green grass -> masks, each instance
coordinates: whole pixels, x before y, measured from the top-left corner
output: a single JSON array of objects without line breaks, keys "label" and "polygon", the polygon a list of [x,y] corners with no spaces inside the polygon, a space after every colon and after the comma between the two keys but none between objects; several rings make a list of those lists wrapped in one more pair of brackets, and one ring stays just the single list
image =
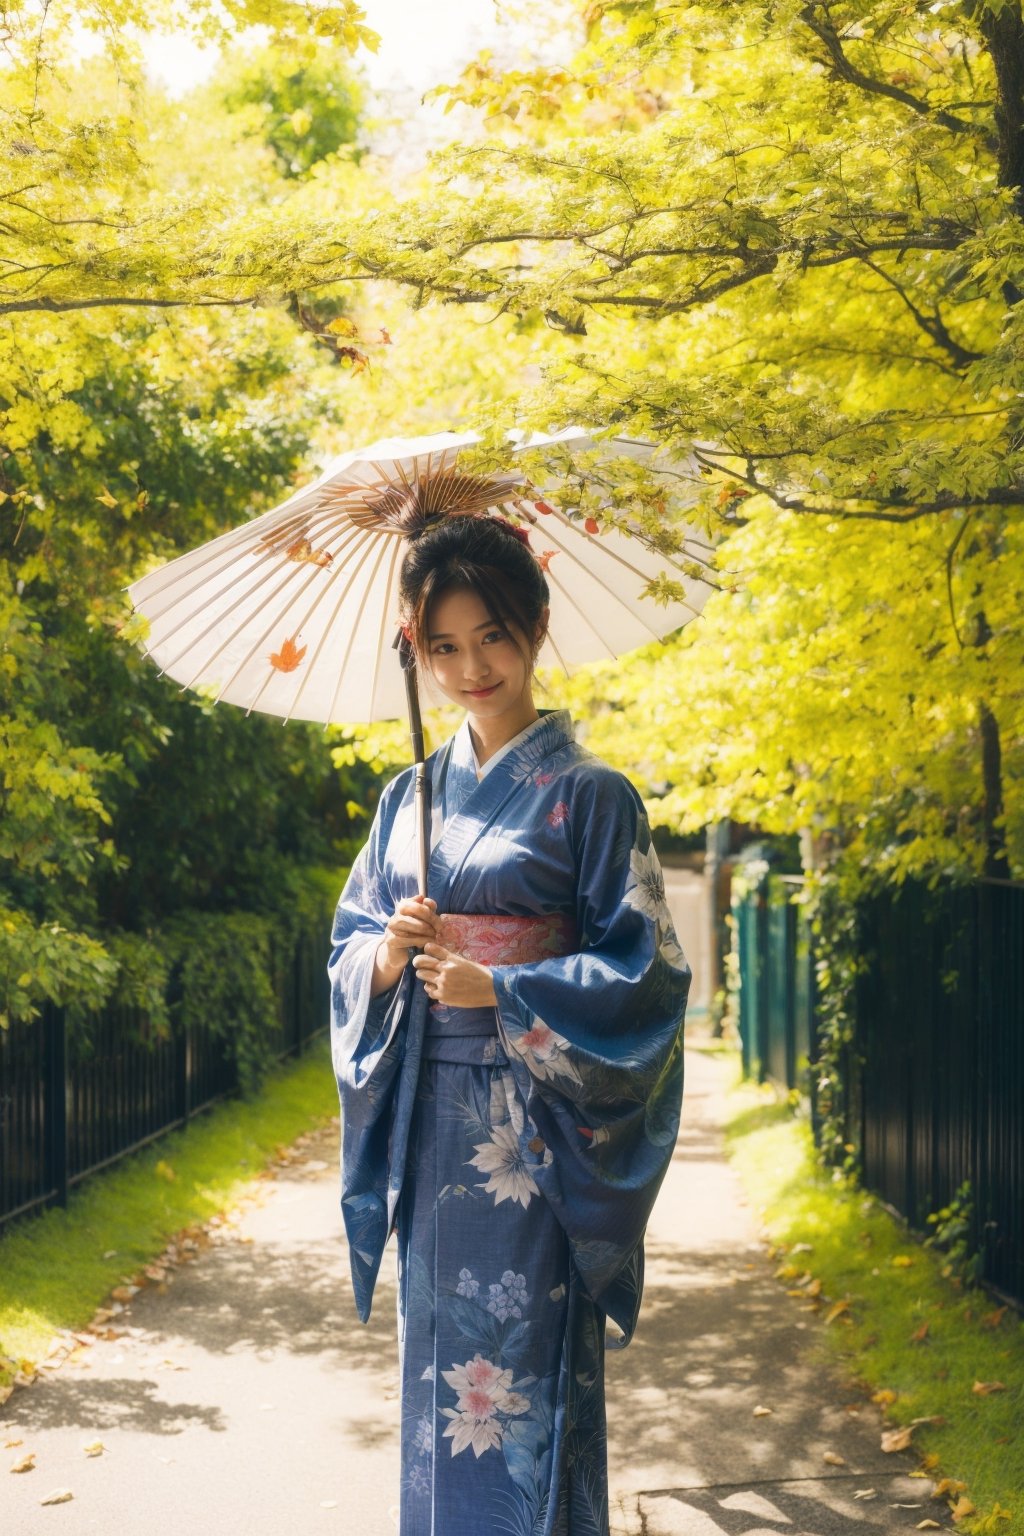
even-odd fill
[{"label": "green grass", "polygon": [[[117,1284],[159,1254],[176,1231],[230,1209],[245,1185],[273,1160],[276,1149],[337,1113],[338,1105],[328,1042],[320,1038],[299,1060],[283,1065],[251,1100],[227,1100],[107,1170],[84,1181],[69,1197],[69,1205],[18,1221],[0,1237],[0,1354],[16,1361],[40,1362],[58,1330],[82,1328]],[[0,1366],[0,1386],[9,1383],[14,1372]]]},{"label": "green grass", "polygon": [[[896,1394],[886,1409],[886,1427],[906,1426],[914,1419],[939,1417],[945,1422],[917,1426],[912,1443],[931,1477],[959,1479],[976,1511],[961,1523],[974,1536],[1024,1536],[1024,1321],[1009,1307],[998,1317],[999,1303],[982,1289],[964,1290],[942,1272],[946,1258],[928,1247],[864,1191],[833,1182],[816,1166],[808,1119],[772,1088],[739,1082],[738,1059],[726,1134],[729,1153],[775,1250],[781,1289],[797,1290],[792,1305],[814,1306],[807,1288],[821,1282],[817,1307],[824,1320],[838,1301],[849,1305],[821,1330],[822,1350],[871,1391]],[[973,1392],[974,1383],[1002,1382],[1006,1389],[982,1396]]]}]

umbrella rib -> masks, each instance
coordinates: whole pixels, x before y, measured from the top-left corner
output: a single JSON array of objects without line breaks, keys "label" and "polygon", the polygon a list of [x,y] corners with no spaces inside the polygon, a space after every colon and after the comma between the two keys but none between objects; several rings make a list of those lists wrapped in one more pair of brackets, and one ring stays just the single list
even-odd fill
[{"label": "umbrella rib", "polygon": [[[374,664],[370,696],[369,719],[374,720],[374,709],[379,679],[381,656],[383,645],[386,619],[383,611],[380,620],[377,648]],[[399,558],[403,553],[404,540],[395,540],[393,552],[385,589],[385,597],[391,592],[396,564]]]},{"label": "umbrella rib", "polygon": [[381,540],[381,548],[369,579],[363,592],[350,634],[347,647],[339,669],[338,679],[326,718],[327,723],[331,723],[344,678],[345,672],[366,603],[378,570],[387,551],[387,543]]},{"label": "umbrella rib", "polygon": [[[284,720],[286,724],[297,706],[314,670],[316,662],[328,637],[333,616],[323,632],[314,652],[305,666],[302,680]],[[330,584],[325,582],[295,627],[293,633],[297,637],[307,625],[318,607],[330,591]],[[250,714],[273,677],[275,669],[270,666],[256,693],[246,707],[246,715]],[[352,542],[349,550],[356,552],[359,540],[364,544],[373,542],[375,535],[372,531],[357,531],[357,540]],[[361,559],[342,589],[334,615],[340,608],[347,592],[362,563]],[[261,643],[266,643],[266,630]],[[224,687],[230,686],[233,677]]]},{"label": "umbrella rib", "polygon": [[377,530],[366,530],[365,535],[365,542],[360,552],[358,561],[345,587],[340,594],[337,602],[309,664],[306,674],[285,718],[286,722],[290,719],[310,678],[321,651],[331,636],[334,624],[353,583],[381,536]]},{"label": "umbrella rib", "polygon": [[[576,567],[583,570],[626,610],[630,617],[648,631],[654,641],[662,638],[643,615],[638,613],[595,571],[590,566],[585,566],[573,554],[572,549],[567,546],[552,532],[549,536],[569,558]],[[587,623],[613,657],[617,654],[611,649],[592,623],[587,619]],[[549,566],[546,575],[568,596],[566,590]],[[579,612],[578,606],[573,602]]]},{"label": "umbrella rib", "polygon": [[[217,579],[237,561],[239,551],[233,546],[223,551],[226,556],[225,562],[210,569],[211,563],[198,567],[199,579],[193,584],[184,589],[172,586],[168,588],[169,601],[158,611],[147,609],[143,611],[151,623],[160,620],[180,603],[195,596],[209,582]],[[280,559],[282,548],[270,546],[253,551],[257,557],[250,569],[256,573],[263,564]],[[237,577],[222,586],[208,597],[207,601],[215,603],[235,584]],[[171,640],[183,623],[187,623],[191,615],[186,615],[163,636],[161,644]],[[262,572],[248,591],[255,591],[268,572]],[[331,527],[321,527],[317,536],[328,536],[333,531]],[[344,514],[335,514],[335,526],[343,526]],[[303,514],[304,523],[308,527],[309,514]],[[289,527],[288,534],[298,530]],[[270,575],[276,567],[272,563]],[[283,536],[277,543],[284,544]]]},{"label": "umbrella rib", "polygon": [[[228,608],[217,615],[200,635],[190,642],[173,658],[161,667],[164,673],[192,648],[200,644],[213,629],[224,621],[242,602],[256,591],[260,583],[256,583],[239,596]],[[230,633],[216,649],[206,655],[188,683],[184,687],[194,687],[204,670],[212,664],[236,635]],[[272,591],[263,598],[261,606],[266,607],[288,583],[293,573],[285,572],[282,579]],[[317,580],[321,568],[315,567],[308,574],[304,582],[295,595],[295,601],[299,600],[310,585]],[[242,666],[250,659],[257,645],[265,642],[271,626],[267,626],[256,642]],[[218,700],[237,675],[240,668],[218,689]]]},{"label": "umbrella rib", "polygon": [[[607,545],[601,546],[606,555],[638,577],[646,583],[650,581],[650,577]],[[575,528],[575,526],[569,518],[557,508],[552,508],[552,515],[564,526],[571,528]],[[651,551],[651,553],[656,554],[658,558],[664,560],[682,575],[685,576],[686,572],[669,556],[663,555],[659,552]],[[683,606],[687,607],[695,617],[699,616],[700,610],[694,609],[692,605],[686,598],[675,600]],[[661,638],[655,634],[652,631],[653,638]],[[606,590],[613,591],[610,587],[606,587]],[[616,529],[617,533],[622,530]],[[629,606],[624,603],[623,606]],[[617,599],[622,602],[621,598]]]},{"label": "umbrella rib", "polygon": [[[265,581],[272,579],[282,567],[275,564],[259,576],[257,580],[245,587],[228,607],[217,614],[203,631],[167,662],[161,665],[161,671],[165,672],[193,647],[200,644],[214,628],[221,624],[234,612],[237,607],[258,591]],[[168,643],[195,614],[186,614],[160,641],[161,645]],[[293,575],[292,570],[286,570],[283,579],[263,602],[270,602]],[[230,580],[209,598],[208,602],[215,602],[232,588]],[[324,568],[313,566],[299,596]],[[223,648],[223,644],[203,661],[200,670],[214,660]]]},{"label": "umbrella rib", "polygon": [[[611,647],[579,604],[572,596],[566,587],[549,568],[546,574],[548,578],[552,583],[563,595],[565,599],[577,614],[596,637],[611,659],[617,659],[617,654]],[[563,669],[568,673],[568,669],[562,660]],[[557,649],[552,641],[553,648]]]}]

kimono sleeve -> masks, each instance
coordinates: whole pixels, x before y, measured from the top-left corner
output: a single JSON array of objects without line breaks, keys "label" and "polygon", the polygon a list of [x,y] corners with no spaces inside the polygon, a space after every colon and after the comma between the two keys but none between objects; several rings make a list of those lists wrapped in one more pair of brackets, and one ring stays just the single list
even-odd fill
[{"label": "kimono sleeve", "polygon": [[541,1160],[530,1172],[565,1230],[578,1271],[590,1296],[622,1329],[621,1345],[628,1342],[636,1322],[642,1285],[643,1236],[654,1201],[672,1155],[679,1124],[683,1082],[682,1029],[691,973],[675,935],[665,897],[664,881],[641,800],[626,778],[602,766],[573,776],[568,822],[581,950],[575,954],[495,969],[499,1032],[543,1145]]},{"label": "kimono sleeve", "polygon": [[406,972],[392,988],[372,998],[370,992],[376,952],[395,905],[387,878],[384,856],[390,808],[394,799],[394,783],[384,790],[368,840],[353,864],[337,905],[332,934],[332,949],[328,970],[331,986],[331,1035],[333,1063],[343,1103],[347,1091],[362,1090],[381,1069],[401,1019],[407,983]]}]

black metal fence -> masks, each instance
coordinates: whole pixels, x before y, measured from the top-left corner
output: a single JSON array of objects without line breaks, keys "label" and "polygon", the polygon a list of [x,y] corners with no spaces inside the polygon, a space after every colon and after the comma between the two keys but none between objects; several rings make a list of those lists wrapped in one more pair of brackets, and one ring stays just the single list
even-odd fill
[{"label": "black metal fence", "polygon": [[[139,1010],[111,1007],[89,1015],[83,1028],[69,1029],[63,1009],[47,1005],[37,1020],[0,1031],[0,1224],[53,1204],[66,1205],[68,1191],[90,1175],[185,1123],[190,1117],[238,1088],[235,1061],[223,1042],[204,1027],[174,1027],[168,1039],[147,1038],[148,1020]],[[271,1046],[279,1061],[298,1053],[327,1028],[329,1001],[325,932],[304,932],[278,966],[278,1026]]]},{"label": "black metal fence", "polygon": [[[931,890],[913,881],[864,900],[857,915],[864,966],[856,986],[854,1036],[843,1063],[846,1137],[857,1149],[864,1184],[924,1231],[928,1215],[950,1204],[965,1181],[970,1187],[973,1250],[981,1254],[983,1279],[1007,1295],[1024,1302],[1024,885],[992,880]],[[801,884],[800,878],[771,876],[734,904],[740,972],[740,1029],[746,1075],[810,1090],[813,1103],[813,1064],[817,1054],[813,955],[806,921],[793,899]]]}]

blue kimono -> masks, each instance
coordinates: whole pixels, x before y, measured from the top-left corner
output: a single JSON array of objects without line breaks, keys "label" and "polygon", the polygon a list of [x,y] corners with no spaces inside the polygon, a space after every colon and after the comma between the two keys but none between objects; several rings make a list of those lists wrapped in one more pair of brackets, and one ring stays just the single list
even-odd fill
[{"label": "blue kimono", "polygon": [[357,1309],[366,1321],[387,1235],[397,1231],[402,1385],[401,1536],[608,1536],[604,1376],[605,1320],[617,1325],[613,1348],[629,1343],[641,1303],[644,1229],[676,1140],[683,1084],[682,1028],[691,971],[675,938],[642,801],[626,779],[576,743],[568,711],[549,711],[520,734],[478,781],[468,722],[430,758],[434,816],[428,893],[452,922],[443,942],[492,965],[498,1008],[458,1009],[431,1003],[410,964],[391,990],[369,997],[375,951],[397,902],[417,893],[417,833],[410,769],[385,787],[367,844],[355,862],[337,907],[331,960],[333,1057],[342,1108],[342,1211],[348,1236]]}]

